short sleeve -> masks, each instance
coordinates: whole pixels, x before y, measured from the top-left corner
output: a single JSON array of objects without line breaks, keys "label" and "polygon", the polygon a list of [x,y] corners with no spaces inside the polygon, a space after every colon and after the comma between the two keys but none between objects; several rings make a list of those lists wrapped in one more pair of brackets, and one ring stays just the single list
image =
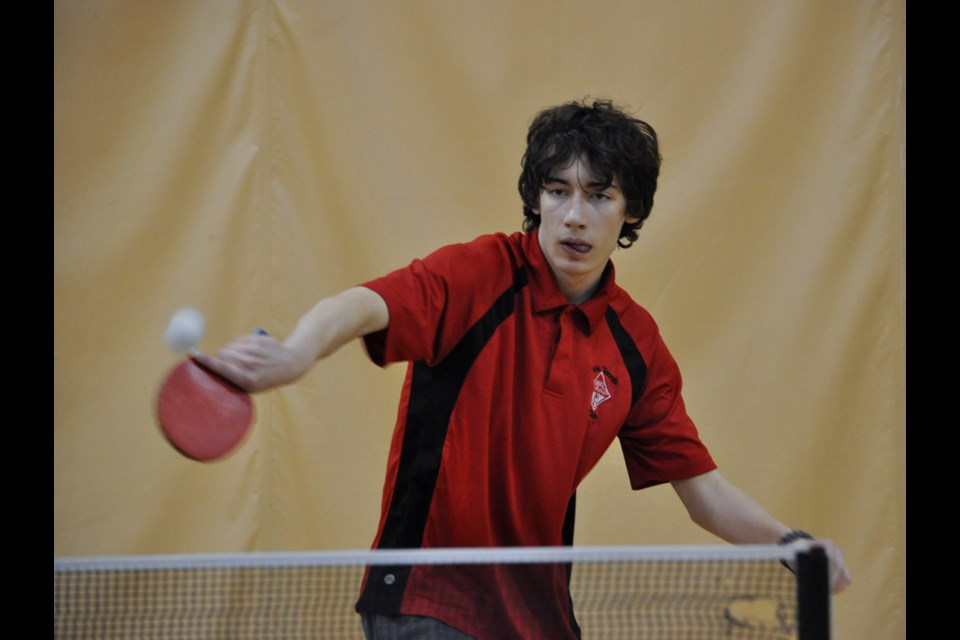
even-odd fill
[{"label": "short sleeve", "polygon": [[619,437],[632,487],[640,489],[671,481],[695,476],[715,469],[716,465],[707,448],[701,440],[694,422],[687,413],[682,394],[682,383],[679,367],[664,343],[658,331],[654,330],[652,337],[640,348],[648,371],[642,394],[620,432]]},{"label": "short sleeve", "polygon": [[388,328],[364,337],[364,344],[371,360],[381,366],[395,362],[424,360],[430,365],[440,361],[484,311],[490,301],[512,282],[511,254],[506,235],[494,234],[480,237],[469,243],[449,245],[390,274],[363,284],[381,296],[389,309]]}]

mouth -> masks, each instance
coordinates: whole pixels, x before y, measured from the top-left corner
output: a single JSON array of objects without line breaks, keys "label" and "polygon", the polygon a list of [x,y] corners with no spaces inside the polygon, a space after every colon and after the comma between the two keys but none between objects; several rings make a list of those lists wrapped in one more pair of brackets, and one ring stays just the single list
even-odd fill
[{"label": "mouth", "polygon": [[592,244],[579,240],[570,238],[561,240],[560,244],[566,252],[572,255],[579,256],[587,254],[592,248]]}]

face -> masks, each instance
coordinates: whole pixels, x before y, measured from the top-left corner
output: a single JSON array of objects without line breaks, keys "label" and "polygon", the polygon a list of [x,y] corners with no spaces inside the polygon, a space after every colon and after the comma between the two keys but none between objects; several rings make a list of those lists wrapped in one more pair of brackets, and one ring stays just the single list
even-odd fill
[{"label": "face", "polygon": [[563,293],[571,303],[577,304],[589,298],[596,288],[611,254],[616,247],[624,221],[637,222],[636,218],[625,216],[626,201],[617,179],[605,189],[586,163],[577,159],[566,167],[556,169],[546,179],[540,196],[539,209],[540,222],[538,235],[541,248]]}]

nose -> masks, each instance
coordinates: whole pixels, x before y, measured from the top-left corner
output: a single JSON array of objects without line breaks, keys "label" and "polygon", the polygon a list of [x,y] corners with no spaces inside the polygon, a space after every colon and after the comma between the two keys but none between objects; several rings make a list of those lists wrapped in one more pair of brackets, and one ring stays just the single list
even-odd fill
[{"label": "nose", "polygon": [[585,204],[580,196],[578,195],[570,199],[569,207],[564,217],[564,225],[569,228],[581,228],[585,225],[585,221],[583,208]]}]

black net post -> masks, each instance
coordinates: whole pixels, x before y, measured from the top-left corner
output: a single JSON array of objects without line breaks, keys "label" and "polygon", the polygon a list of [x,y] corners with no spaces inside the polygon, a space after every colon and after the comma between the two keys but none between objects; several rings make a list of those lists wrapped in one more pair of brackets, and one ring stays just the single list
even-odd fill
[{"label": "black net post", "polygon": [[798,616],[798,640],[829,640],[831,635],[830,630],[831,622],[830,607],[829,562],[825,550],[819,546],[813,546],[807,551],[797,554],[797,594]]}]

